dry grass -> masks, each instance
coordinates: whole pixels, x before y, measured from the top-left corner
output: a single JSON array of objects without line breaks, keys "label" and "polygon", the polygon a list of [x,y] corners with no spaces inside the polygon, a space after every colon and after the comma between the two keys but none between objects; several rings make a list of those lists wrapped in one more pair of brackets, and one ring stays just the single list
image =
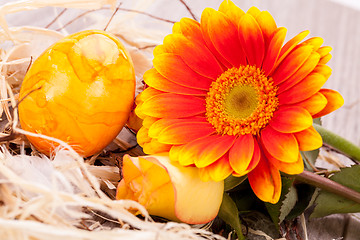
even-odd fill
[{"label": "dry grass", "polygon": [[[108,24],[109,17],[115,8],[115,1],[111,0],[59,0],[55,1],[30,0],[26,1],[14,1],[0,7],[0,24],[2,28],[0,32],[0,114],[2,118],[0,122],[2,145],[0,149],[0,235],[3,240],[51,240],[108,239],[223,239],[207,231],[184,224],[171,222],[163,223],[154,222],[143,207],[136,202],[124,200],[115,201],[113,197],[120,177],[117,162],[125,150],[137,142],[129,131],[124,130],[115,141],[105,155],[85,160],[74,151],[66,143],[53,139],[61,144],[58,152],[49,158],[34,151],[27,153],[28,144],[24,135],[32,134],[21,129],[18,123],[17,107],[18,95],[22,80],[30,64],[46,47],[55,42],[66,34],[65,23],[57,23],[62,25],[58,31],[28,26],[10,27],[4,18],[8,14],[31,10],[51,5],[55,7],[84,9],[82,15],[93,19],[94,25],[83,27],[86,29],[108,26],[106,30],[113,33],[125,42],[134,62],[139,92],[142,87],[141,78],[145,70],[151,68],[151,54],[153,47],[160,43],[163,35],[157,31],[138,29],[128,24],[137,13],[129,11],[115,15],[110,24]],[[138,209],[144,217],[140,219],[129,212],[128,208]],[[132,148],[131,153],[135,155],[142,153],[140,148]],[[106,17],[96,12],[104,9],[109,13]],[[138,1],[139,6],[146,6],[149,1]],[[97,160],[101,166],[92,165]],[[76,24],[76,16],[70,24]],[[111,149],[117,149],[118,153],[112,153]],[[58,21],[57,17],[53,23]]]}]

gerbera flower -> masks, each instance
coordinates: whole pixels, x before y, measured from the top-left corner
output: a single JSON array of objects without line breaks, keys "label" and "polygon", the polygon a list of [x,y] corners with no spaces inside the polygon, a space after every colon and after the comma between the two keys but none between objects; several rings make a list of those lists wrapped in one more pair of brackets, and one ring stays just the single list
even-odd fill
[{"label": "gerbera flower", "polygon": [[312,126],[313,118],[318,118],[331,112],[343,105],[343,100],[339,92],[321,88],[331,74],[331,70],[326,64],[331,57],[329,46],[321,47],[323,39],[316,37],[300,42],[308,35],[309,31],[302,32],[283,45],[287,29],[277,26],[271,15],[254,7],[244,12],[230,1],[222,1],[218,11],[208,8],[203,11],[200,23],[185,17],[173,25],[173,33],[165,37],[163,44],[156,47],[154,53],[153,68],[145,73],[144,80],[149,87],[141,93],[137,100],[136,113],[143,119],[143,125],[137,135],[139,143],[147,154],[169,151],[171,160],[177,161],[184,166],[195,166],[199,168],[203,179],[223,180],[231,174],[238,176],[246,175],[254,192],[262,201],[276,203],[280,197],[281,187],[280,171],[289,174],[300,174],[304,167],[299,151],[315,150],[323,145],[321,137]]}]

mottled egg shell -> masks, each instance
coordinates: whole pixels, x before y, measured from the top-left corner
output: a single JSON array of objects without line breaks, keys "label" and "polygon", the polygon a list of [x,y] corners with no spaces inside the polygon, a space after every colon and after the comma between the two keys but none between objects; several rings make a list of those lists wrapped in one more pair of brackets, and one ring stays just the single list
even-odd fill
[{"label": "mottled egg shell", "polygon": [[[135,91],[135,78],[133,64],[127,51],[116,37],[103,31],[95,30],[90,30],[69,35],[50,47],[32,64],[23,81],[20,92],[20,97],[19,112],[20,122],[23,129],[31,132],[38,133],[60,139],[68,143],[82,156],[89,156],[99,152],[115,138],[125,124],[132,107]],[[48,155],[57,147],[56,143],[41,138],[28,136],[28,140],[40,151]]]}]

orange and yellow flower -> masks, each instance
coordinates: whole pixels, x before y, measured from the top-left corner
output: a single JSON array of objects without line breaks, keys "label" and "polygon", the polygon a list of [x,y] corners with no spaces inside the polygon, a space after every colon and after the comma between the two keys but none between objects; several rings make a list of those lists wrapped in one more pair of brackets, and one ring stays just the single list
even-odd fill
[{"label": "orange and yellow flower", "polygon": [[118,185],[116,199],[129,199],[137,201],[145,207],[150,214],[163,217],[175,221],[181,221],[190,224],[201,224],[209,222],[217,216],[222,201],[224,186],[224,181],[209,181],[205,182],[200,179],[199,173],[199,169],[192,167],[184,167],[175,162],[171,163],[167,155],[149,156],[135,158],[125,155],[123,159],[123,166],[122,168],[123,178]]},{"label": "orange and yellow flower", "polygon": [[326,64],[330,59],[330,47],[324,46],[322,38],[316,37],[301,41],[308,35],[309,31],[302,32],[283,45],[287,29],[278,27],[270,14],[253,7],[245,13],[230,1],[224,0],[220,6],[218,11],[208,8],[203,11],[200,23],[186,17],[174,24],[173,33],[165,37],[163,44],[156,47],[154,53],[153,68],[145,73],[144,80],[149,87],[138,96],[136,112],[143,120],[143,125],[137,135],[139,143],[148,154],[170,151],[170,160],[177,161],[184,166],[195,166],[199,168],[203,179],[223,180],[230,175],[241,176],[247,174],[251,186],[255,194],[263,201],[276,203],[280,197],[281,187],[280,171],[290,174],[302,173],[304,166],[299,151],[306,151],[319,148],[322,144],[321,137],[312,126],[313,118],[324,116],[343,105],[343,99],[339,93],[322,87],[331,74],[331,70]]}]

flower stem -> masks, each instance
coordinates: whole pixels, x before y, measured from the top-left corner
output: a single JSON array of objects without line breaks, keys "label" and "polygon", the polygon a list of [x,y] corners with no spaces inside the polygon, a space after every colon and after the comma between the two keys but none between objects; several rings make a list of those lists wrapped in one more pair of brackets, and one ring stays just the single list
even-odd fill
[{"label": "flower stem", "polygon": [[360,204],[360,193],[354,190],[344,186],[340,184],[325,177],[320,176],[311,172],[305,170],[303,173],[296,175],[296,179],[302,182],[312,185],[328,192],[330,192],[354,201]]},{"label": "flower stem", "polygon": [[329,145],[342,153],[352,159],[360,162],[360,147],[332,132],[319,125],[314,123],[313,125],[314,127],[319,133],[322,136],[323,142]]}]

